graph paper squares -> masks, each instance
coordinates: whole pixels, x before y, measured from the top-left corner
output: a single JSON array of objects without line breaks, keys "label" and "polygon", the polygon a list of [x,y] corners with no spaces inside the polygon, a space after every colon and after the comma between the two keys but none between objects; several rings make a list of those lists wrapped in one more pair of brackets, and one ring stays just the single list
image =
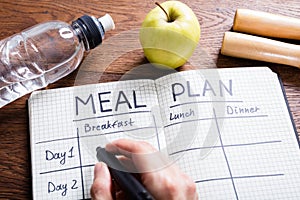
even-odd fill
[{"label": "graph paper squares", "polygon": [[[45,91],[34,93],[30,99],[29,106],[31,134],[33,185],[34,197],[38,199],[60,198],[81,199],[90,198],[89,190],[93,179],[93,166],[96,161],[95,154],[95,148],[119,138],[127,138],[148,141],[158,149],[166,149],[172,159],[188,174],[193,177],[197,185],[199,196],[204,199],[251,199],[255,198],[268,199],[280,199],[284,198],[297,199],[300,176],[298,172],[299,160],[299,148],[283,95],[276,75],[266,68],[248,68],[244,69],[206,70],[179,73],[158,79],[154,82],[149,80],[128,81]],[[106,109],[116,109],[114,102],[121,98],[126,99],[117,92],[123,91],[129,98],[133,98],[135,89],[136,101],[146,106],[136,110],[129,108],[126,102],[118,107],[118,112],[107,114],[99,113],[100,106],[99,95],[108,101],[104,103]],[[186,87],[188,83],[193,86],[187,97],[175,102],[170,86],[175,83],[179,83]],[[83,110],[90,94],[94,97],[95,113],[92,107]],[[227,86],[228,92],[224,90],[221,97],[217,87],[221,79]],[[118,123],[133,122],[131,126],[111,127],[114,121]],[[81,98],[80,106],[76,105],[76,97]],[[173,117],[179,113],[183,113],[181,119]],[[252,112],[245,110],[252,108]]]}]

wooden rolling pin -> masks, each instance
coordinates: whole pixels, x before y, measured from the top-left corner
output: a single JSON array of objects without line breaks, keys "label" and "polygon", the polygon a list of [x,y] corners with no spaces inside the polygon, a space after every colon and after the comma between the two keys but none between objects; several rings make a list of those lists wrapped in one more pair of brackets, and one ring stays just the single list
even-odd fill
[{"label": "wooden rolling pin", "polygon": [[247,9],[237,9],[235,14],[233,28],[234,31],[247,33],[251,34],[264,36],[289,39],[300,40],[300,19],[264,12],[251,10]]},{"label": "wooden rolling pin", "polygon": [[265,38],[246,34],[231,32],[226,32],[224,36],[221,50],[221,54],[229,56],[263,61],[294,66],[300,68],[300,46],[296,45]]}]

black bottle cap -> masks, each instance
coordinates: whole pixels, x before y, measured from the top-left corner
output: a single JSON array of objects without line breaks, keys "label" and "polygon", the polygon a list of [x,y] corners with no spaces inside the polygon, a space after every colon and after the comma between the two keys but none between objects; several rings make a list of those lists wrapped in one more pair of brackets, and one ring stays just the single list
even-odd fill
[{"label": "black bottle cap", "polygon": [[[92,17],[85,15],[75,20],[72,25],[76,24],[81,30],[84,35],[86,39],[87,40],[83,40],[84,44],[86,49],[92,49],[102,43],[102,35],[97,25],[92,18]],[[102,27],[100,28],[104,29]],[[99,25],[102,26],[101,24]]]}]

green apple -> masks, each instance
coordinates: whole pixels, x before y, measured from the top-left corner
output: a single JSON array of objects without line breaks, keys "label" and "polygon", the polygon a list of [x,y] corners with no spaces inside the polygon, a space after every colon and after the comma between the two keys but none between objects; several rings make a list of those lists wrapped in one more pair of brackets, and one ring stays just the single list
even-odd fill
[{"label": "green apple", "polygon": [[159,5],[148,13],[143,22],[139,34],[139,38],[145,55],[149,62],[166,66],[172,68],[176,68],[183,65],[190,57],[193,53],[200,39],[200,26],[197,18],[193,11],[185,4],[179,1],[166,1],[161,4],[155,3]]}]

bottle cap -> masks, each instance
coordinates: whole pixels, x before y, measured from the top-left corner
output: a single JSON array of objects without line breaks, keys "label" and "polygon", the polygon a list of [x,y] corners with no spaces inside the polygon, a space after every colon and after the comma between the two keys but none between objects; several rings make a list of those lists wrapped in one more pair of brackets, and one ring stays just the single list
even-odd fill
[{"label": "bottle cap", "polygon": [[105,15],[99,18],[98,19],[98,20],[102,25],[105,31],[105,32],[111,30],[112,30],[116,27],[115,26],[114,22],[112,18],[109,14],[105,14]]},{"label": "bottle cap", "polygon": [[102,43],[102,39],[104,38],[105,32],[114,29],[115,27],[113,20],[109,14],[107,14],[102,17],[98,19],[92,16],[85,15],[79,18],[75,21],[72,24],[72,26],[75,30],[80,29],[79,33],[80,31],[79,37],[81,41],[83,41],[86,50],[92,49]]},{"label": "bottle cap", "polygon": [[82,34],[81,38],[80,38],[83,42],[86,50],[92,49],[102,43],[102,37],[100,32],[92,17],[85,15],[84,15],[72,23],[73,27],[77,28],[77,27],[81,30]]}]

